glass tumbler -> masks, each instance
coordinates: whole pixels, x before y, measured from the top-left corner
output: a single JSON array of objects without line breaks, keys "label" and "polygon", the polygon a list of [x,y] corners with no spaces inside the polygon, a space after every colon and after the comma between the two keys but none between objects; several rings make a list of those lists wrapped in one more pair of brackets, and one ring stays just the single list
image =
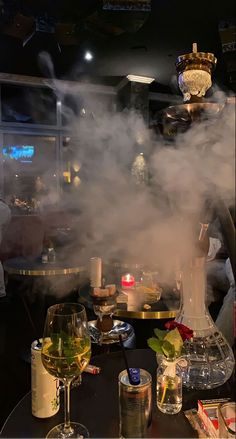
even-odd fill
[{"label": "glass tumbler", "polygon": [[118,378],[119,384],[119,396],[120,438],[141,438],[147,437],[147,429],[151,422],[152,398],[152,376],[145,370],[140,368],[140,383],[137,385],[130,384],[126,369],[120,373]]},{"label": "glass tumbler", "polygon": [[235,429],[236,423],[235,424],[236,418],[236,403],[234,402],[227,402],[229,403],[224,403],[219,405],[218,409],[219,431],[219,437],[224,439],[229,438],[235,438],[236,436],[236,427]]}]

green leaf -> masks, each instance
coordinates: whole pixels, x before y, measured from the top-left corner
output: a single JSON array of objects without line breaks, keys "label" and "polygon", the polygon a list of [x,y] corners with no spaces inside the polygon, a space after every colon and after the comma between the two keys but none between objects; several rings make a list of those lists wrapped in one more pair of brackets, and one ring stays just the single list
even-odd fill
[{"label": "green leaf", "polygon": [[[68,335],[65,331],[61,330],[59,333],[54,333],[51,335],[52,345],[49,347],[48,352],[52,355],[56,356],[64,356],[67,363],[70,367],[74,362],[75,351],[76,353],[78,353],[78,348],[76,344],[76,342],[72,336]],[[59,354],[59,345],[60,347],[60,355]],[[60,364],[60,362],[57,363]]]},{"label": "green leaf", "polygon": [[159,340],[163,340],[166,335],[167,335],[167,331],[165,330],[161,330],[157,328],[156,329],[155,327],[154,332],[156,336]]},{"label": "green leaf", "polygon": [[164,340],[162,344],[162,349],[163,353],[167,356],[166,357],[170,358],[174,358],[175,356],[175,350],[174,346],[169,342],[170,341]]},{"label": "green leaf", "polygon": [[154,337],[150,338],[147,341],[148,346],[153,350],[158,353],[163,353],[162,348],[162,342],[156,338]]},{"label": "green leaf", "polygon": [[169,342],[174,348],[176,356],[177,355],[179,355],[181,351],[183,345],[183,341],[181,336],[177,328],[176,328],[173,330],[169,331],[164,339],[164,340]]}]

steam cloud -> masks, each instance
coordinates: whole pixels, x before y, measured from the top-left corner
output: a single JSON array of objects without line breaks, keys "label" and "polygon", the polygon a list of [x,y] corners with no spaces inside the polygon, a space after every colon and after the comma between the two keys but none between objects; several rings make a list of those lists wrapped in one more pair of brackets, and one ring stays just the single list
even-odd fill
[{"label": "steam cloud", "polygon": [[[148,129],[140,116],[132,111],[114,112],[99,98],[90,97],[82,87],[78,96],[79,107],[83,103],[86,113],[85,117],[76,116],[79,112],[64,107],[65,115],[71,122],[69,128],[73,138],[73,160],[81,165],[79,173],[81,185],[64,196],[65,209],[77,207],[80,213],[77,219],[77,234],[80,246],[75,248],[75,254],[70,256],[87,264],[90,257],[101,256],[105,261],[116,260],[160,266],[165,276],[172,276],[177,257],[191,254],[196,237],[194,228],[200,217],[205,199],[213,200],[219,195],[229,206],[234,204],[235,194],[235,109],[233,105],[226,106],[218,119],[206,120],[195,124],[186,132],[178,135],[173,143],[169,144],[162,139],[158,138]],[[149,174],[149,181],[144,184],[138,184],[131,172],[132,164],[139,153],[143,154]],[[63,102],[63,94],[69,91],[60,89],[58,92]]]},{"label": "steam cloud", "polygon": [[[72,117],[70,128],[74,138],[74,160],[80,163],[80,171],[81,185],[67,196],[66,207],[77,206],[80,210],[77,225],[80,248],[77,248],[75,258],[87,263],[91,256],[102,256],[105,261],[115,260],[152,265],[158,265],[165,276],[172,276],[177,257],[191,255],[196,234],[196,223],[205,220],[200,217],[206,197],[213,201],[218,195],[230,205],[234,204],[235,192],[235,115],[231,105],[223,111],[219,119],[205,121],[194,125],[186,133],[178,135],[173,145],[167,144],[161,139],[157,139],[145,125],[141,117],[132,111],[115,112],[107,111],[101,100],[97,102],[82,94],[88,116],[93,109],[95,117]],[[141,151],[149,171],[149,184],[138,184],[132,175],[131,169],[135,159]]]}]

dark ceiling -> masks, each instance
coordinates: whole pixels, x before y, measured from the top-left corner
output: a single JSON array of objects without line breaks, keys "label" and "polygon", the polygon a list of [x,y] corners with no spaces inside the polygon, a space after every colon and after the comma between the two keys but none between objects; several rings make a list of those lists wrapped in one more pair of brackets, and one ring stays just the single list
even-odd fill
[{"label": "dark ceiling", "polygon": [[[219,23],[223,20],[235,19],[234,0],[200,0],[196,2],[189,0],[151,0],[151,11],[111,11],[103,10],[103,1],[89,0],[84,1],[76,0],[0,0],[0,72],[24,74],[39,76],[50,76],[49,69],[39,63],[38,56],[41,51],[50,52],[56,77],[72,79],[95,76],[106,77],[113,76],[115,82],[121,77],[128,74],[145,75],[155,77],[156,81],[164,86],[171,85],[175,76],[175,61],[178,55],[191,51],[192,42],[197,42],[200,51],[213,52],[219,60],[215,74],[216,82],[224,84],[226,79],[226,67],[222,54],[222,49],[219,31]],[[86,50],[90,50],[94,55],[94,59],[90,62],[86,62],[83,57]]]}]

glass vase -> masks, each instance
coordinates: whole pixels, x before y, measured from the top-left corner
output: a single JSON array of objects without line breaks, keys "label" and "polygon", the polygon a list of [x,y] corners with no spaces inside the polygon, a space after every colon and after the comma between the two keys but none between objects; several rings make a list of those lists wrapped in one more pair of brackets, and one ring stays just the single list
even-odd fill
[{"label": "glass vase", "polygon": [[188,388],[197,389],[209,389],[214,388],[223,384],[229,379],[233,371],[235,362],[233,352],[227,341],[214,323],[205,304],[206,279],[205,260],[205,256],[191,258],[190,264],[185,264],[182,273],[182,296],[180,310],[175,320],[187,326],[193,330],[193,338],[185,341],[184,346],[185,358],[187,361],[187,366],[182,369],[183,385]]},{"label": "glass vase", "polygon": [[157,397],[157,406],[160,411],[166,414],[174,414],[178,413],[181,409],[182,405],[182,378],[181,371],[177,363],[177,359],[168,359],[163,357],[159,357],[160,361],[157,371],[157,381],[156,385]]}]

